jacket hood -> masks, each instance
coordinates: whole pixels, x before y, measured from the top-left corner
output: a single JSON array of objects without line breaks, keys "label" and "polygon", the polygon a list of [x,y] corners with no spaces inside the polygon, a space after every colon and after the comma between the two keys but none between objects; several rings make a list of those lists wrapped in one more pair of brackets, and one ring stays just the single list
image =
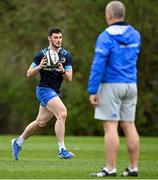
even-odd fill
[{"label": "jacket hood", "polygon": [[[121,44],[127,45],[128,44],[136,43],[136,38],[137,40],[139,39],[139,35],[135,29],[130,25],[112,25],[110,26],[105,30],[110,36]],[[136,37],[137,35],[137,39]]]}]

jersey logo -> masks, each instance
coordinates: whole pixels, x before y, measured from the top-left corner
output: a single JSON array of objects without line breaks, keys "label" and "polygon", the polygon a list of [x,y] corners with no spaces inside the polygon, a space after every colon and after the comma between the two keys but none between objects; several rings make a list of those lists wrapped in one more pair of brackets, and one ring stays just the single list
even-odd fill
[{"label": "jersey logo", "polygon": [[60,61],[63,63],[67,62],[66,61],[66,58],[65,57],[61,57]]}]

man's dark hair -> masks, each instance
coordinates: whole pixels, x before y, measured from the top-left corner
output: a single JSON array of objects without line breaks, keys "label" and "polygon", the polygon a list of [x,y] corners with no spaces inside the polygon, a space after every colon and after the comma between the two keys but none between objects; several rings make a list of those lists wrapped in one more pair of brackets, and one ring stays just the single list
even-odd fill
[{"label": "man's dark hair", "polygon": [[56,27],[53,27],[49,28],[48,32],[48,36],[52,36],[53,33],[62,33],[62,30],[60,28]]}]

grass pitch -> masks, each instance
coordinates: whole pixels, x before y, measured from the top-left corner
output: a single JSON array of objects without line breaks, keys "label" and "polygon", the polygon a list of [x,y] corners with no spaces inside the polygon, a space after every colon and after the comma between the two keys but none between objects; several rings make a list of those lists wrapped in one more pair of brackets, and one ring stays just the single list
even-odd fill
[{"label": "grass pitch", "polygon": [[[68,149],[74,153],[75,153],[75,158],[66,160],[58,158],[57,153],[57,145],[55,137],[49,136],[32,136],[23,146],[20,156],[19,161],[14,161],[11,152],[10,140],[17,136],[0,136],[0,179],[90,179],[88,178],[94,179],[89,176],[90,173],[100,170],[104,164],[103,139],[103,137],[78,137],[70,136],[65,138],[65,142]],[[139,165],[139,176],[135,179],[154,179],[158,178],[158,138],[153,138],[141,137],[141,151]],[[120,146],[117,163],[117,176],[111,179],[126,179],[119,176],[122,171],[128,166],[128,155],[126,149],[125,143],[125,139],[121,138]]]}]

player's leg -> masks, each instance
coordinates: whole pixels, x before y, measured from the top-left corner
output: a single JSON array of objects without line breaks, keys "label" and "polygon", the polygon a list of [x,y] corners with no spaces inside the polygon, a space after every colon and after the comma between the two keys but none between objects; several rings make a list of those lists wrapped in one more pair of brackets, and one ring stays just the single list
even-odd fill
[{"label": "player's leg", "polygon": [[15,160],[18,160],[18,156],[21,149],[21,147],[25,140],[28,138],[39,129],[45,126],[50,119],[52,118],[53,114],[50,112],[45,108],[41,106],[39,108],[39,112],[37,117],[35,121],[31,122],[25,129],[23,133],[18,137],[20,138],[14,139],[12,141],[12,152]]},{"label": "player's leg", "polygon": [[116,162],[117,156],[119,145],[119,138],[117,129],[118,127],[118,122],[116,121],[109,121],[107,120],[103,122],[104,132],[104,146],[105,158],[106,164],[104,168],[100,171],[96,173],[92,173],[91,176],[103,177],[104,176],[116,176]]},{"label": "player's leg", "polygon": [[122,100],[122,105],[120,109],[120,117],[122,121],[121,120],[120,125],[124,133],[126,138],[126,142],[130,160],[130,164],[128,168],[126,169],[122,175],[125,176],[137,176],[138,174],[138,162],[140,147],[139,136],[134,122],[135,120],[135,115],[137,100],[137,88],[136,84],[128,84],[128,89],[127,94],[123,101]]},{"label": "player's leg", "polygon": [[54,114],[57,120],[56,119],[55,127],[55,131],[57,138],[58,142],[64,141],[65,129],[65,125],[67,114],[67,110],[65,106],[59,97],[56,97],[48,101],[47,105],[46,106],[47,109]]},{"label": "player's leg", "polygon": [[[65,124],[67,116],[67,110],[65,106],[59,97],[56,97],[48,101],[47,105],[46,106],[47,109],[54,114],[56,118],[55,129],[56,137],[58,142],[59,150],[59,157],[62,158],[72,158],[74,155],[66,150],[65,143],[64,145],[65,128]],[[60,152],[64,151],[63,152],[63,153]]]},{"label": "player's leg", "polygon": [[106,84],[102,84],[98,93],[99,102],[99,106],[95,108],[95,118],[103,121],[104,133],[104,144],[105,160],[106,164],[105,166],[100,172],[90,174],[93,176],[115,176],[116,174],[116,162],[117,154],[119,146],[118,126],[118,122],[120,118],[119,113],[121,102],[117,94],[118,94],[116,90],[118,89],[115,84],[111,84],[105,83]]},{"label": "player's leg", "polygon": [[[121,127],[122,128],[126,138],[126,142],[129,155],[130,160],[130,164],[128,168],[129,170],[129,172],[124,172],[125,177],[127,175],[129,174],[127,173],[131,173],[128,175],[132,176],[136,176],[138,175],[137,171],[138,173],[138,162],[140,147],[140,143],[139,136],[136,129],[134,122],[128,122],[124,121],[120,123]],[[128,171],[127,168],[126,171]]]},{"label": "player's leg", "polygon": [[116,162],[117,154],[119,146],[119,142],[118,129],[117,131],[118,127],[118,122],[106,121],[103,123],[104,129],[104,145],[106,161],[106,167],[110,170],[114,169],[115,167],[116,169]]},{"label": "player's leg", "polygon": [[34,133],[41,128],[46,126],[47,122],[50,121],[51,117],[52,119],[53,114],[44,107],[43,107],[40,105],[38,114],[36,120],[32,122],[26,127],[24,131],[21,135],[21,136],[25,141],[28,138]]},{"label": "player's leg", "polygon": [[113,84],[104,84],[99,95],[100,108],[102,113],[104,112],[104,120],[103,124],[104,130],[104,147],[106,163],[106,167],[109,171],[116,172],[116,162],[117,154],[119,146],[118,125],[118,122],[120,118],[119,111],[121,103],[121,101],[119,97],[119,89],[121,89],[119,85]]}]

